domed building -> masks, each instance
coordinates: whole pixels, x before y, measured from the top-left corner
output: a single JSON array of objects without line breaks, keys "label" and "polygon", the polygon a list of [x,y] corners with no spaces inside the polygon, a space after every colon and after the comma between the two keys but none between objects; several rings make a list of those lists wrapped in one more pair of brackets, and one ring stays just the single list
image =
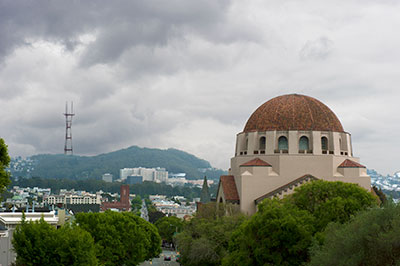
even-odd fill
[{"label": "domed building", "polygon": [[239,204],[241,212],[252,214],[256,212],[257,204],[266,198],[279,197],[292,193],[294,188],[306,182],[319,179],[355,183],[370,191],[370,178],[367,174],[365,166],[359,164],[359,158],[353,157],[351,135],[344,131],[342,124],[334,113],[323,103],[311,97],[295,94],[275,97],[262,105],[251,115],[246,124],[243,131],[237,134],[235,155],[231,160],[231,167],[227,176],[221,176],[217,194],[217,202]]}]

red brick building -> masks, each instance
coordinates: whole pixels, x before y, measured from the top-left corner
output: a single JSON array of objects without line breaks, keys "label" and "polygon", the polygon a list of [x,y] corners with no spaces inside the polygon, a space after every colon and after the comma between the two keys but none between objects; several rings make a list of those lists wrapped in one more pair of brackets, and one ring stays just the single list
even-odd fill
[{"label": "red brick building", "polygon": [[129,198],[130,191],[129,193],[129,185],[121,185],[120,190],[120,201],[108,202],[103,202],[101,205],[101,210],[104,211],[108,209],[117,209],[121,211],[129,211],[131,206]]}]

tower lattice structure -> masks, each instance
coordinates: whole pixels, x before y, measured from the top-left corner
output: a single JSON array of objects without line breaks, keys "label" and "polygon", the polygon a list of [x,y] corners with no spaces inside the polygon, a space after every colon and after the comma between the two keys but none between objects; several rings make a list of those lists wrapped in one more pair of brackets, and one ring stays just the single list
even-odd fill
[{"label": "tower lattice structure", "polygon": [[70,154],[71,155],[73,154],[72,137],[72,133],[71,129],[72,123],[72,119],[75,114],[73,112],[73,102],[71,102],[70,110],[68,110],[68,102],[66,102],[65,112],[64,115],[66,119],[66,124],[65,139],[64,154],[66,155]]}]

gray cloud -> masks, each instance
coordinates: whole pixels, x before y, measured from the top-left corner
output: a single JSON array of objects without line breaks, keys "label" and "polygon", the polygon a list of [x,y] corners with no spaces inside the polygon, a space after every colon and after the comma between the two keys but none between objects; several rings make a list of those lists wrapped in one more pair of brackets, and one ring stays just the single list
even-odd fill
[{"label": "gray cloud", "polygon": [[332,52],[333,46],[334,45],[333,41],[325,37],[321,37],[316,40],[312,41],[307,41],[305,45],[301,49],[299,54],[301,59],[305,59],[320,60],[327,58],[330,53]]},{"label": "gray cloud", "polygon": [[318,98],[332,109],[352,135],[355,154],[361,157],[361,163],[385,173],[399,170],[399,155],[395,148],[400,145],[397,135],[400,130],[398,112],[400,40],[392,31],[400,25],[399,3],[390,1],[354,1],[328,3],[311,0],[300,3],[296,1],[249,2],[243,1],[152,1],[0,1],[0,133],[9,145],[11,155],[29,155],[37,153],[59,153],[63,152],[65,123],[63,115],[65,101],[74,101],[76,112],[73,123],[74,150],[78,154],[95,154],[135,145],[166,148],[175,147],[188,151],[208,160],[217,167],[229,168],[229,158],[233,155],[236,134],[242,130],[248,118],[257,107],[270,98],[287,93],[302,93]]}]

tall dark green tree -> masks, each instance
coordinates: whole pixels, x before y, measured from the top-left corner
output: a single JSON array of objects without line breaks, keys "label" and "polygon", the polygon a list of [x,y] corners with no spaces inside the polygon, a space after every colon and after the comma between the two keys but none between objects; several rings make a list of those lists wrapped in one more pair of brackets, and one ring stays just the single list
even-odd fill
[{"label": "tall dark green tree", "polygon": [[241,214],[230,216],[206,216],[209,218],[201,218],[196,216],[188,222],[185,222],[182,232],[176,236],[177,247],[180,252],[182,265],[193,266],[214,266],[221,265],[222,258],[226,256],[229,242],[233,231],[247,218]]},{"label": "tall dark green tree", "polygon": [[10,160],[10,158],[8,154],[8,148],[3,139],[1,137],[0,140],[0,193],[2,193],[10,183],[10,174],[4,169],[9,166]]},{"label": "tall dark green tree", "polygon": [[183,221],[179,218],[172,216],[170,217],[163,217],[156,222],[155,223],[155,224],[162,239],[172,244],[174,235],[178,233],[182,230],[183,225]]},{"label": "tall dark green tree", "polygon": [[200,202],[204,204],[209,203],[211,201],[210,196],[209,189],[206,176],[204,176],[204,179],[202,188],[201,193]]},{"label": "tall dark green tree", "polygon": [[241,225],[234,233],[229,248],[230,253],[224,260],[223,265],[301,265],[308,257],[308,248],[311,244],[314,231],[315,218],[309,212],[302,210],[291,204],[284,203],[283,201],[276,199],[271,200],[269,199],[259,205],[259,210],[249,221]]},{"label": "tall dark green tree", "polygon": [[89,232],[94,239],[97,250],[97,257],[101,265],[136,265],[146,260],[157,256],[161,251],[160,245],[161,239],[155,226],[130,212],[124,212],[120,213],[109,211],[102,213],[78,213],[76,216],[76,223],[83,229]]},{"label": "tall dark green tree", "polygon": [[295,205],[300,209],[310,212],[316,219],[316,224],[315,224],[317,231],[322,231],[329,222],[338,222],[343,223],[349,221],[350,217],[358,212],[371,207],[377,206],[378,202],[377,198],[368,191],[367,191],[356,184],[340,182],[329,182],[321,180],[317,180],[303,185],[295,189],[295,193],[291,194],[286,200]]},{"label": "tall dark green tree", "polygon": [[95,248],[93,239],[89,233],[77,227],[72,227],[67,225],[57,230],[52,226],[45,222],[42,217],[41,221],[31,222],[27,222],[23,219],[22,223],[18,226],[14,232],[12,241],[14,249],[17,255],[16,261],[17,265],[24,265],[28,266],[41,265],[97,265],[97,260],[95,254]]},{"label": "tall dark green tree", "polygon": [[325,234],[325,240],[322,246],[317,243],[313,246],[310,266],[318,265],[335,266],[353,266],[366,265],[371,266],[400,265],[400,205],[389,204],[381,208],[375,208],[359,213],[348,223],[344,224],[336,223],[328,225]]}]

